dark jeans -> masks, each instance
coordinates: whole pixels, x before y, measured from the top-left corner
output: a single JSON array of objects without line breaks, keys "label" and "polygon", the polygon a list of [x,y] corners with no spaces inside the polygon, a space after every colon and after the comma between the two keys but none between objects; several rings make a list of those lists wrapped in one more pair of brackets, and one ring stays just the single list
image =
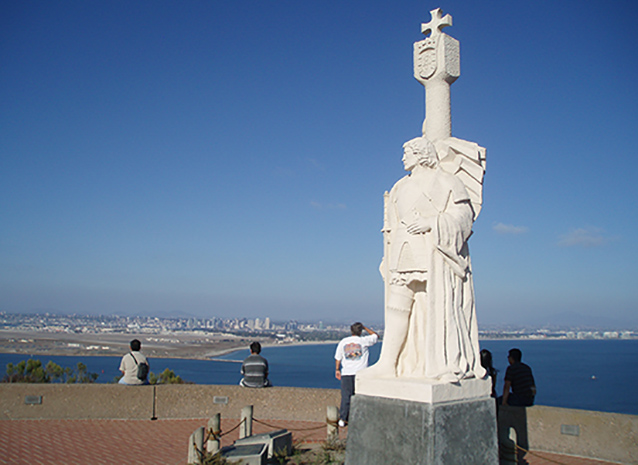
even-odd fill
[{"label": "dark jeans", "polygon": [[[510,392],[508,399],[508,406],[518,406],[522,407],[533,406],[534,402],[534,397],[528,397],[520,396]],[[497,406],[502,405],[502,395],[497,400]]]},{"label": "dark jeans", "polygon": [[340,415],[340,419],[347,423],[349,417],[350,403],[351,397],[355,392],[355,375],[349,376],[341,376],[341,400]]}]

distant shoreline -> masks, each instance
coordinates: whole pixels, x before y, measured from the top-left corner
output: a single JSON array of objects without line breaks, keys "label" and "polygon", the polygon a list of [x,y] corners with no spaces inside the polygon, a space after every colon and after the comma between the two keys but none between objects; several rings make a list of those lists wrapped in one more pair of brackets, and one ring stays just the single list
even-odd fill
[{"label": "distant shoreline", "polygon": [[[264,348],[291,347],[309,345],[336,345],[339,340],[317,341],[302,341],[279,343],[261,340],[257,334],[253,337],[224,334],[213,336],[203,336],[199,334],[183,333],[153,334],[141,333],[61,333],[30,331],[15,331],[0,329],[0,353],[20,355],[30,358],[44,358],[48,356],[111,357],[120,357],[128,352],[130,340],[136,338],[142,340],[142,350],[148,358],[157,359],[207,360],[226,360],[218,358],[238,351],[247,349],[252,341],[259,340]],[[580,339],[560,337],[490,337],[480,338],[480,341],[509,341],[514,344],[519,341],[578,341],[599,340],[603,341],[638,340],[638,338],[594,338]]]},{"label": "distant shoreline", "polygon": [[[278,343],[270,344],[262,344],[262,348],[297,347],[295,346],[314,345],[327,345],[338,344],[339,341],[297,341],[299,342],[286,343],[276,344]],[[229,361],[229,360],[213,358],[229,354],[243,350],[247,350],[249,347],[243,347],[231,348],[217,351],[213,351],[206,354],[211,360],[216,361]]]},{"label": "distant shoreline", "polygon": [[62,333],[31,331],[15,331],[0,329],[0,353],[10,355],[23,355],[27,358],[43,358],[49,356],[120,357],[129,351],[129,342],[133,339],[142,340],[142,351],[147,357],[155,359],[213,360],[219,357],[248,348],[252,340],[260,340],[264,348],[311,345],[335,344],[339,341],[303,341],[279,343],[261,340],[257,336],[253,338],[224,335],[207,338],[197,334],[165,334],[159,335],[143,333],[112,333],[108,334],[94,333]]}]

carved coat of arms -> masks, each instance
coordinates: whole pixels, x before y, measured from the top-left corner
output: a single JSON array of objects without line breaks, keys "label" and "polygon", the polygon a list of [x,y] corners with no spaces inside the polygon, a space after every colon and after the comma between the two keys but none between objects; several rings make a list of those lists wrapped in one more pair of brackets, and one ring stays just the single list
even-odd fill
[{"label": "carved coat of arms", "polygon": [[414,43],[414,60],[416,67],[416,75],[422,79],[429,79],[435,72],[437,67],[436,52],[436,42],[430,38],[425,40]]}]

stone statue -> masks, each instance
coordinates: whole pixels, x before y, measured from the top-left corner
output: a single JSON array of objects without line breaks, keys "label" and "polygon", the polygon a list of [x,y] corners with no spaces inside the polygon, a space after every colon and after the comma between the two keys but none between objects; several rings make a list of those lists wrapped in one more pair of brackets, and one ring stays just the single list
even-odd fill
[{"label": "stone statue", "polygon": [[404,170],[412,172],[398,181],[387,196],[385,233],[386,237],[385,255],[381,268],[386,286],[385,334],[379,362],[365,376],[424,378],[452,382],[465,378],[484,377],[485,372],[480,363],[477,327],[471,269],[467,241],[471,234],[475,214],[470,197],[462,180],[442,168],[435,146],[423,136],[404,143]]},{"label": "stone statue", "polygon": [[485,168],[485,149],[474,143],[451,137],[450,86],[460,74],[458,41],[442,33],[440,29],[451,24],[451,16],[441,17],[441,9],[432,10],[432,21],[422,26],[422,31],[431,36],[414,45],[414,76],[426,89],[426,116],[423,126],[423,136],[404,143],[403,168],[411,173],[399,180],[385,197],[384,240],[384,257],[381,268],[385,283],[385,333],[379,362],[361,373],[361,378],[397,378],[430,380],[436,383],[457,383],[465,379],[483,379],[486,374],[480,362],[472,273],[467,242],[472,233],[472,226],[482,206],[482,185]]},{"label": "stone statue", "polygon": [[416,463],[497,465],[499,461],[495,414],[496,406],[491,394],[491,381],[480,361],[472,272],[468,247],[473,225],[482,207],[482,188],[485,169],[485,149],[474,143],[451,137],[450,86],[460,75],[459,42],[440,31],[451,24],[453,19],[437,9],[431,11],[432,19],[420,28],[427,38],[414,44],[414,76],[425,88],[425,116],[421,136],[404,143],[403,167],[410,173],[400,179],[384,197],[384,254],[381,269],[385,284],[385,331],[379,362],[357,373],[348,434],[345,465],[384,465],[388,463]]}]

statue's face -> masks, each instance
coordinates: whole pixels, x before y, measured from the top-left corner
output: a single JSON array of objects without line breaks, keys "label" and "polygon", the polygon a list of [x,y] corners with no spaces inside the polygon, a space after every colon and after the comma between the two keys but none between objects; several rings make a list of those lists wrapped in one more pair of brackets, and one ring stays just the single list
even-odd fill
[{"label": "statue's face", "polygon": [[412,171],[415,166],[417,165],[418,161],[418,150],[414,147],[408,145],[404,147],[404,154],[402,160],[404,164],[404,169],[407,171]]}]

